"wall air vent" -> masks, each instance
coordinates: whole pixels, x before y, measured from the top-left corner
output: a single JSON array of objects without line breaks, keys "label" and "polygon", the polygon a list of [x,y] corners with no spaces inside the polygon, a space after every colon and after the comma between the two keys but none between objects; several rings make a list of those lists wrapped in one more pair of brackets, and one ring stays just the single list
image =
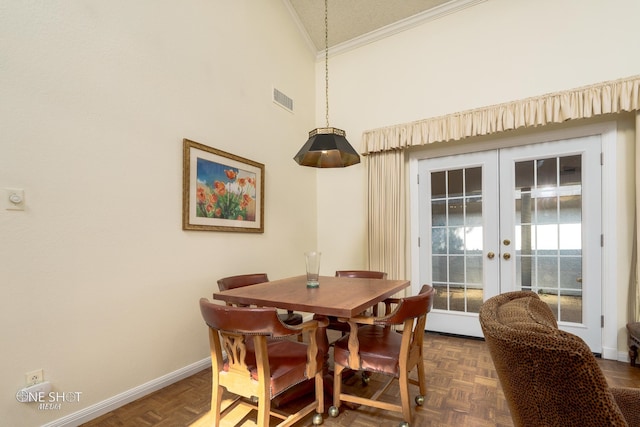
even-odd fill
[{"label": "wall air vent", "polygon": [[277,89],[273,87],[273,102],[287,110],[291,112],[293,112],[293,100],[289,97]]}]

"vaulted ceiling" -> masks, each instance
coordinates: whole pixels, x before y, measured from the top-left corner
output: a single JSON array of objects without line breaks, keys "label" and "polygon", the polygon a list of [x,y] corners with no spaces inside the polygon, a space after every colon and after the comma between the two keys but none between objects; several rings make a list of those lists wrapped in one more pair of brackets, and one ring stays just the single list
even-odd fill
[{"label": "vaulted ceiling", "polygon": [[[391,34],[416,25],[427,20],[434,19],[487,0],[328,0],[328,38],[329,46],[337,48],[350,44],[365,43]],[[311,48],[317,51],[324,51],[325,43],[324,0],[283,0],[298,24],[302,33],[307,37]]]}]

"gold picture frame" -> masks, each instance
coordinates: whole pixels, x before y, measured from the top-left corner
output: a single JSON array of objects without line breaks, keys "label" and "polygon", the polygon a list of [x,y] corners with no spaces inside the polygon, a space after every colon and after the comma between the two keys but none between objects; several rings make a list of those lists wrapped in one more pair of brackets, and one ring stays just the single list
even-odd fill
[{"label": "gold picture frame", "polygon": [[260,163],[183,138],[183,230],[264,233],[264,164]]}]

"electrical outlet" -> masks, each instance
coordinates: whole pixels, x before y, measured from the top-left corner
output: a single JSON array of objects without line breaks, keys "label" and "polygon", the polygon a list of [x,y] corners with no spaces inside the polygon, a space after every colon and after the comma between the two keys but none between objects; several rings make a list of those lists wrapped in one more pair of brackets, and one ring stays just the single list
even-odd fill
[{"label": "electrical outlet", "polygon": [[26,382],[27,386],[33,385],[36,384],[43,382],[43,369],[39,369],[26,373]]}]

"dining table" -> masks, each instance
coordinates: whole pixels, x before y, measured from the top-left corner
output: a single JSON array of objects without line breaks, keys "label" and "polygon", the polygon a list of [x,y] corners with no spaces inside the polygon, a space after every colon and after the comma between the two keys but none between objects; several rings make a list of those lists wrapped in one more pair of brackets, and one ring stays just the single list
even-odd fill
[{"label": "dining table", "polygon": [[[342,318],[351,318],[409,286],[410,281],[406,280],[373,279],[325,276],[320,276],[318,287],[306,287],[306,274],[228,290],[214,293],[214,299],[240,305],[251,305],[306,312],[322,316],[332,316]],[[325,331],[318,335],[320,350],[326,352],[328,344]]]},{"label": "dining table", "polygon": [[[333,316],[346,319],[354,317],[397,293],[410,285],[410,281],[406,280],[375,279],[326,276],[319,276],[319,287],[307,287],[307,281],[306,274],[218,292],[213,294],[214,299],[238,305],[251,305],[312,313],[319,316]],[[326,328],[321,327],[317,331],[316,336],[319,353],[328,361],[329,345]]]}]

